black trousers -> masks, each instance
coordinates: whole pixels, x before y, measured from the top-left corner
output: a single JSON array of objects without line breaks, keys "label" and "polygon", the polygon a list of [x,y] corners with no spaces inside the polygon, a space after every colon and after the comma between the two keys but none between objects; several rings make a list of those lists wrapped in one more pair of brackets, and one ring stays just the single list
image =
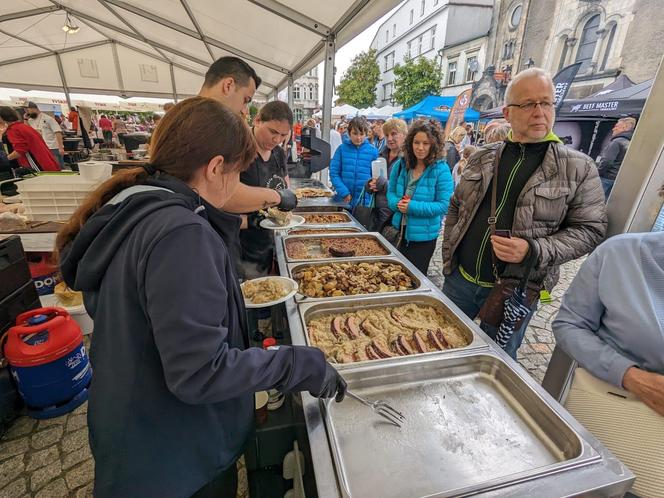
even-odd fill
[{"label": "black trousers", "polygon": [[425,275],[427,275],[428,267],[436,246],[436,239],[431,241],[415,242],[402,240],[398,248],[401,253],[417,268]]},{"label": "black trousers", "polygon": [[191,498],[236,498],[238,484],[237,467],[235,463],[220,474],[214,479],[197,491]]}]

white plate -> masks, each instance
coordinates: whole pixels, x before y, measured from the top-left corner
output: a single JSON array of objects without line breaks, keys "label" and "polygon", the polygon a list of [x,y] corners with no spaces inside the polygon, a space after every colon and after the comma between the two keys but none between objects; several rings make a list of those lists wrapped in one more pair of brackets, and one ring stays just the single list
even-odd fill
[{"label": "white plate", "polygon": [[260,226],[263,228],[273,230],[285,230],[293,228],[302,225],[305,221],[304,217],[299,215],[292,215],[291,219],[289,223],[285,225],[279,225],[267,217],[260,222]]},{"label": "white plate", "polygon": [[263,277],[246,281],[241,284],[242,288],[247,282],[254,282],[271,279],[272,280],[276,280],[280,282],[289,293],[277,300],[267,302],[258,304],[251,303],[247,298],[244,298],[245,306],[249,309],[269,307],[283,302],[293,297],[298,292],[298,283],[290,278],[278,276],[270,276],[266,277]]}]

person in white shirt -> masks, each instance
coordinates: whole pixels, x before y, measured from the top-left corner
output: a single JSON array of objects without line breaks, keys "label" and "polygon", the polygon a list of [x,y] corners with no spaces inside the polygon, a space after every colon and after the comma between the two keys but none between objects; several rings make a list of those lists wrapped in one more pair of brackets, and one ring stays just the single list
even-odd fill
[{"label": "person in white shirt", "polygon": [[55,119],[51,116],[41,112],[38,107],[34,102],[29,102],[27,112],[29,117],[28,124],[40,133],[47,146],[59,164],[61,169],[64,165],[64,150],[63,133],[62,129]]},{"label": "person in white shirt", "polygon": [[334,157],[335,150],[342,144],[342,138],[340,133],[336,130],[334,126],[331,126],[330,133],[329,141],[331,149],[330,157]]}]

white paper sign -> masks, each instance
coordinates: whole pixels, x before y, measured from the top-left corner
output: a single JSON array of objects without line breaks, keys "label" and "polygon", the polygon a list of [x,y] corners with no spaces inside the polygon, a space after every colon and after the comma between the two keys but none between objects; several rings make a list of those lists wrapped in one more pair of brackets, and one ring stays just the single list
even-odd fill
[{"label": "white paper sign", "polygon": [[387,178],[387,164],[385,158],[380,157],[373,161],[372,162],[372,178],[376,178],[380,177]]}]

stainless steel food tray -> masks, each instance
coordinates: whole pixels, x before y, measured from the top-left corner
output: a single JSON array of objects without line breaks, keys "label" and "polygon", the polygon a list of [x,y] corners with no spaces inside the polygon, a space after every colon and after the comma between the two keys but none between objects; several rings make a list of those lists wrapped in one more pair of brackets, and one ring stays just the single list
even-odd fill
[{"label": "stainless steel food tray", "polygon": [[401,266],[406,274],[413,280],[416,286],[413,290],[362,294],[317,298],[306,296],[300,293],[296,294],[295,299],[297,303],[311,302],[334,301],[351,299],[355,300],[372,296],[391,296],[405,294],[411,294],[430,290],[430,286],[421,279],[418,272],[399,258],[395,257],[364,257],[362,258],[337,258],[333,260],[328,260],[322,261],[318,260],[299,263],[291,263],[287,265],[289,278],[294,278],[293,275],[300,269],[304,267],[317,266],[324,266],[335,263],[352,263],[356,264],[365,262],[370,263],[376,263],[380,262],[396,264]]},{"label": "stainless steel food tray", "polygon": [[[381,258],[399,255],[393,246],[377,232],[363,232],[356,234],[326,234],[313,236],[303,235],[305,236],[289,235],[282,238],[282,244],[285,260],[290,263],[295,262],[333,261],[341,259],[352,259]],[[287,249],[287,241],[293,239],[310,239],[337,238],[346,238],[349,237],[365,237],[377,240],[387,253],[373,256],[357,256],[345,258],[338,258],[322,255],[318,257],[306,259],[298,259],[290,258]]]},{"label": "stainless steel food tray", "polygon": [[384,400],[403,413],[407,419],[400,429],[383,421],[364,406],[350,399],[338,404],[332,400],[323,403],[326,425],[342,494],[346,497],[410,498],[464,496],[493,490],[558,472],[564,469],[584,466],[600,460],[601,456],[498,356],[486,352],[472,355],[405,359],[387,364],[369,364],[343,372],[349,388],[365,398]]},{"label": "stainless steel food tray", "polygon": [[346,221],[338,223],[307,223],[305,220],[304,226],[331,225],[340,225],[353,223],[355,221],[351,214],[345,211],[330,211],[311,211],[305,212],[302,214],[311,215],[343,215],[346,217]]},{"label": "stainless steel food tray", "polygon": [[338,298],[332,299],[301,302],[298,307],[299,323],[307,345],[314,346],[309,337],[307,323],[321,315],[346,313],[350,311],[361,309],[382,308],[388,306],[398,306],[412,303],[435,307],[441,310],[450,321],[463,332],[468,343],[468,346],[435,352],[420,353],[404,357],[365,361],[335,365],[340,371],[370,364],[398,362],[408,358],[425,358],[445,354],[463,353],[488,348],[487,342],[478,335],[470,328],[435,295],[425,291],[416,291],[367,295],[357,298],[347,297],[347,299]]},{"label": "stainless steel food tray", "polygon": [[[359,227],[351,225],[336,225],[301,225],[291,229],[286,233],[289,235],[301,235],[316,236],[330,233],[330,230],[346,230],[346,232],[334,233],[334,235],[346,233],[360,233],[366,231]],[[306,230],[312,230],[318,232],[313,234],[305,234],[299,233]]]}]

